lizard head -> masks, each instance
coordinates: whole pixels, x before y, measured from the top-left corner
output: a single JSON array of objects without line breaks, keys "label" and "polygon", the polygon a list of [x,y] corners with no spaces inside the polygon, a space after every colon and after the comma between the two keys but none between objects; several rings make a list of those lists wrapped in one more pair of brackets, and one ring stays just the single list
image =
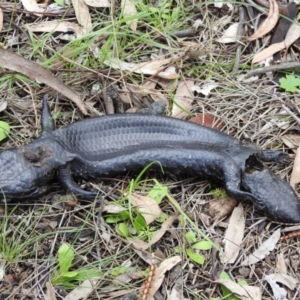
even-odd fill
[{"label": "lizard head", "polygon": [[47,138],[43,139],[39,139],[32,143],[19,148],[10,149],[0,152],[0,199],[6,198],[21,199],[35,198],[46,193],[48,185],[55,178],[57,169],[61,167],[74,158],[74,156],[66,151],[57,143],[50,139]]}]

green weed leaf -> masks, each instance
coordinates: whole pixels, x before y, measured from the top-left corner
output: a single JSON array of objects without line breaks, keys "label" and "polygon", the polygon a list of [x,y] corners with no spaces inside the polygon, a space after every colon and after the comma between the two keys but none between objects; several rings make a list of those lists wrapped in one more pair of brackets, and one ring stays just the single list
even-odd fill
[{"label": "green weed leaf", "polygon": [[119,275],[120,275],[124,274],[127,270],[128,268],[124,266],[119,266],[121,267],[117,267],[111,270],[111,275],[115,277]]},{"label": "green weed leaf", "polygon": [[204,241],[195,242],[197,243],[193,244],[192,248],[194,249],[205,250],[210,250],[213,246],[213,244],[211,242],[203,240]]},{"label": "green weed leaf", "polygon": [[231,280],[230,276],[225,272],[223,272],[225,271],[221,272],[219,278],[222,279],[226,279]]},{"label": "green weed leaf", "polygon": [[[227,287],[221,284],[221,288],[224,299],[225,298],[229,300],[240,300],[240,298],[236,297]],[[220,277],[220,279],[224,279],[231,280],[230,276],[225,272],[221,272]]]},{"label": "green weed leaf", "polygon": [[121,223],[117,225],[116,230],[116,231],[119,235],[128,238],[126,237],[130,237],[130,233],[129,232],[128,227],[125,223]]},{"label": "green weed leaf", "polygon": [[204,256],[198,253],[194,252],[191,248],[187,248],[186,251],[186,253],[190,259],[198,264],[202,265],[205,261],[205,260]]},{"label": "green weed leaf", "polygon": [[246,280],[239,280],[238,283],[240,286],[248,286],[248,284]]},{"label": "green weed leaf", "polygon": [[147,196],[153,199],[159,204],[161,203],[162,199],[168,195],[168,190],[167,186],[165,186],[161,184],[155,180],[156,184],[153,187],[149,192]]},{"label": "green weed leaf", "polygon": [[283,78],[279,79],[280,85],[282,88],[289,92],[297,92],[298,88],[300,85],[300,78],[293,75],[287,75],[286,78]]},{"label": "green weed leaf", "polygon": [[185,234],[186,240],[190,243],[195,243],[197,241],[196,236],[196,234],[194,232],[190,231]]},{"label": "green weed leaf", "polygon": [[68,271],[70,272],[65,272],[61,275],[64,277],[73,278],[77,276],[78,274],[78,272],[76,271]]},{"label": "green weed leaf", "polygon": [[135,230],[139,233],[147,228],[147,224],[145,220],[141,214],[139,212],[133,221],[133,224],[132,224]]},{"label": "green weed leaf", "polygon": [[6,138],[10,131],[10,127],[9,124],[3,121],[0,121],[0,141]]},{"label": "green weed leaf", "polygon": [[64,7],[64,0],[54,0],[55,2],[56,3],[60,6]]},{"label": "green weed leaf", "polygon": [[[65,277],[65,273],[68,273],[70,267],[71,267],[73,259],[74,259],[74,252],[72,248],[69,244],[65,243],[63,243],[60,247],[58,251],[58,258],[61,275],[62,273]],[[70,271],[69,273],[71,273]]]},{"label": "green weed leaf", "polygon": [[110,215],[105,218],[106,223],[111,224],[120,223],[118,222],[126,220],[130,218],[129,213],[127,211],[123,211],[123,212],[118,213],[114,215]]},{"label": "green weed leaf", "polygon": [[179,246],[176,246],[174,249],[175,253],[178,254],[182,253],[183,252],[183,248]]}]

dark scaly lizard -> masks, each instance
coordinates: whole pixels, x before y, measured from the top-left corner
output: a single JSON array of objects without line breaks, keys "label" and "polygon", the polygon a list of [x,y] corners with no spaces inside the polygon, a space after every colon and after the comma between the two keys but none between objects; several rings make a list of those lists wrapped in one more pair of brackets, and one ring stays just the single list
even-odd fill
[{"label": "dark scaly lizard", "polygon": [[44,98],[42,113],[42,124],[43,132],[39,138],[28,144],[18,148],[5,150],[0,153],[0,187],[2,191],[2,197],[20,199],[26,199],[40,196],[46,193],[49,185],[53,180],[58,179],[62,187],[66,188],[83,199],[94,199],[97,195],[93,192],[81,189],[73,179],[90,179],[119,174],[127,170],[137,170],[154,161],[158,161],[162,167],[176,173],[187,172],[200,175],[201,177],[221,181],[225,187],[228,194],[240,200],[249,200],[260,210],[277,221],[292,223],[300,222],[300,205],[296,195],[289,184],[274,174],[263,162],[269,161],[284,162],[288,159],[287,154],[277,151],[263,151],[257,146],[244,144],[228,135],[210,128],[174,118],[154,115],[136,114],[120,114],[87,119],[73,124],[61,129],[55,130],[51,115],[46,101]]}]

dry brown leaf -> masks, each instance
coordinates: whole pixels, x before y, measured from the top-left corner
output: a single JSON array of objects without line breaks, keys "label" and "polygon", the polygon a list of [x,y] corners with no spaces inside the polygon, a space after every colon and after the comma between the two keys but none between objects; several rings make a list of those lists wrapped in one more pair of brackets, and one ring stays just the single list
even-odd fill
[{"label": "dry brown leaf", "polygon": [[282,139],[282,140],[287,147],[291,149],[297,149],[299,144],[300,144],[300,135],[298,134],[286,134],[280,138]]},{"label": "dry brown leaf", "polygon": [[86,33],[92,29],[92,23],[91,18],[88,7],[83,0],[70,0],[72,1],[73,9],[74,7],[76,17],[78,22],[82,27],[83,34]]},{"label": "dry brown leaf", "polygon": [[300,184],[300,142],[298,148],[299,149],[297,149],[293,167],[292,172],[290,179],[290,184],[294,190],[296,190],[296,186],[299,182]]},{"label": "dry brown leaf", "polygon": [[174,102],[172,110],[172,116],[178,118],[182,118],[187,116],[188,114],[184,111],[189,111],[194,100],[194,96],[191,90],[191,89],[194,85],[194,81],[192,80],[181,80],[178,84],[176,92],[174,98]]},{"label": "dry brown leaf", "polygon": [[262,243],[260,247],[247,257],[241,264],[243,266],[254,264],[263,259],[268,255],[269,255],[270,251],[274,250],[275,247],[280,238],[280,229],[278,229],[264,242]]},{"label": "dry brown leaf", "polygon": [[286,274],[278,273],[274,273],[272,274],[268,274],[269,278],[271,278],[275,281],[280,283],[286,286],[291,290],[294,290],[299,282],[297,279]]},{"label": "dry brown leaf", "polygon": [[276,269],[279,273],[286,274],[287,274],[287,265],[285,259],[284,253],[282,251],[277,255],[276,264]]},{"label": "dry brown leaf", "polygon": [[5,272],[6,260],[2,259],[0,259],[0,281],[2,281],[5,276]]},{"label": "dry brown leaf", "polygon": [[7,107],[7,101],[5,100],[0,100],[0,112],[5,110]]},{"label": "dry brown leaf", "polygon": [[225,127],[225,123],[219,118],[210,114],[206,114],[208,113],[204,114],[199,114],[196,116],[190,119],[189,121],[194,123],[208,127],[213,128],[219,131],[220,131]]},{"label": "dry brown leaf", "polygon": [[289,300],[285,297],[287,296],[287,291],[276,283],[276,281],[272,279],[269,275],[265,275],[264,279],[268,282],[271,288],[273,293],[274,299],[279,300]]},{"label": "dry brown leaf", "polygon": [[237,35],[239,24],[240,23],[234,23],[228,27],[224,32],[222,36],[216,40],[217,42],[226,44],[227,43],[233,43],[237,41]]},{"label": "dry brown leaf", "polygon": [[27,24],[26,27],[32,32],[68,32],[72,31],[73,32],[78,36],[82,35],[83,31],[81,27],[75,23],[64,21],[54,20],[52,21],[48,21],[30,24]]},{"label": "dry brown leaf", "polygon": [[[121,0],[121,5],[123,13],[123,15],[125,18],[136,14],[137,12],[135,5],[131,0]],[[136,31],[137,29],[138,20],[136,19],[127,21],[126,20],[126,24],[130,26],[131,30]]]},{"label": "dry brown leaf", "polygon": [[287,33],[284,41],[287,49],[288,48],[300,37],[300,27],[299,23],[293,23],[289,29]]},{"label": "dry brown leaf", "polygon": [[192,91],[194,91],[207,97],[212,92],[210,91],[214,89],[220,85],[213,80],[207,80],[200,86],[195,85],[197,86],[192,87]]},{"label": "dry brown leaf", "polygon": [[225,264],[230,263],[234,263],[239,253],[241,244],[243,239],[245,226],[245,219],[244,214],[243,207],[240,203],[233,211],[232,215],[231,215],[227,230],[224,239],[225,243],[224,252],[220,252],[220,258],[222,263]]},{"label": "dry brown leaf", "polygon": [[84,1],[88,6],[95,7],[110,7],[111,5],[109,0],[84,0]]},{"label": "dry brown leaf", "polygon": [[[25,9],[30,12],[43,12],[44,10],[38,6],[37,2],[34,0],[21,0],[22,3]],[[40,14],[36,14],[37,16],[41,16]]]},{"label": "dry brown leaf", "polygon": [[286,48],[285,42],[283,40],[282,42],[273,44],[268,47],[260,52],[254,55],[253,59],[251,63],[254,64],[259,62],[273,55],[273,54]]},{"label": "dry brown leaf", "polygon": [[104,61],[104,64],[114,69],[115,69],[132,72],[140,74],[149,75],[154,75],[167,79],[174,79],[178,78],[179,75],[174,71],[175,72],[163,72],[166,68],[165,64],[166,65],[172,62],[172,60],[170,59],[159,59],[147,62],[137,63],[128,63],[115,58],[112,59]]},{"label": "dry brown leaf", "polygon": [[150,242],[148,243],[148,247],[158,242],[161,238],[171,226],[173,223],[178,217],[178,215],[172,215],[174,216],[170,216],[162,223],[161,228],[156,231],[152,237]]},{"label": "dry brown leaf", "polygon": [[84,114],[87,114],[86,108],[85,108],[83,103],[79,96],[62,82],[48,70],[37,64],[28,60],[27,60],[16,54],[7,50],[0,48],[0,63],[1,67],[24,74],[30,78],[30,79],[35,80],[39,83],[43,83],[51,87],[65,96],[75,103]]},{"label": "dry brown leaf", "polygon": [[132,103],[131,94],[132,93],[135,96],[141,101],[142,101],[142,97],[149,96],[151,97],[153,101],[164,101],[166,104],[168,110],[169,101],[168,100],[160,90],[155,89],[156,85],[156,82],[152,81],[146,81],[144,84],[140,85],[126,84],[127,88],[131,93],[121,93],[120,94],[121,99],[126,103]]},{"label": "dry brown leaf", "polygon": [[158,218],[162,213],[162,212],[159,206],[156,201],[152,198],[145,196],[143,196],[133,193],[131,195],[131,203],[133,207],[136,207],[143,216],[147,224],[148,225]]},{"label": "dry brown leaf", "polygon": [[127,238],[127,239],[131,244],[134,249],[138,251],[147,251],[145,250],[149,249],[149,243],[147,243],[139,239],[135,239]]},{"label": "dry brown leaf", "polygon": [[1,7],[0,9],[0,33],[2,31],[3,27],[3,11]]},{"label": "dry brown leaf", "polygon": [[87,298],[91,292],[95,289],[95,286],[97,282],[96,280],[86,280],[83,282],[70,292],[64,299],[65,300],[79,300],[85,298]]},{"label": "dry brown leaf", "polygon": [[276,0],[269,0],[270,4],[269,12],[267,17],[262,23],[255,33],[246,40],[251,41],[252,41],[259,38],[263,36],[269,32],[274,28],[278,21],[279,17],[279,10],[278,5]]},{"label": "dry brown leaf", "polygon": [[231,280],[225,279],[219,279],[215,281],[215,282],[219,283],[225,286],[235,295],[243,300],[260,300],[261,298],[261,292],[259,287],[246,286],[242,286],[236,283]]},{"label": "dry brown leaf", "polygon": [[57,299],[55,295],[55,291],[53,287],[50,283],[51,282],[46,282],[46,290],[47,300],[57,300]]},{"label": "dry brown leaf", "polygon": [[208,212],[209,216],[213,218],[215,220],[220,220],[226,217],[230,214],[232,213],[233,209],[237,206],[238,202],[235,198],[229,197],[228,198],[218,199],[214,199],[208,203]]},{"label": "dry brown leaf", "polygon": [[275,53],[291,46],[300,36],[300,27],[298,23],[293,23],[288,32],[286,36],[284,41],[277,43],[271,45],[265,49],[255,55],[252,61],[252,64],[259,62],[271,56]]},{"label": "dry brown leaf", "polygon": [[[156,268],[153,279],[152,284],[149,290],[148,295],[153,297],[161,285],[164,279],[165,275],[166,272],[170,270],[181,261],[181,257],[179,256],[174,256],[164,260],[160,265],[160,266]],[[146,298],[149,299],[151,298]]]}]

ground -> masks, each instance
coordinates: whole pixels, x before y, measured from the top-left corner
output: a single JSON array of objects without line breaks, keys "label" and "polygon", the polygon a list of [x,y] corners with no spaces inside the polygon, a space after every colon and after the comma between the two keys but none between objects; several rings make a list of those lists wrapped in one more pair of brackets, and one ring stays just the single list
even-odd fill
[{"label": "ground", "polygon": [[[300,106],[297,71],[299,56],[297,9],[296,4],[256,1],[243,1],[239,3],[224,3],[184,1],[85,1],[74,0],[69,4],[47,2],[37,5],[35,1],[0,2],[2,21],[0,55],[1,77],[0,121],[10,126],[10,134],[0,142],[1,151],[11,147],[18,147],[35,139],[41,133],[40,116],[42,98],[46,93],[57,129],[82,119],[109,113],[133,112],[160,101],[167,106],[163,114],[188,120],[197,115],[196,121],[215,128],[240,140],[258,145],[263,149],[284,150],[292,159],[287,165],[269,164],[270,168],[284,180],[290,181],[297,148],[300,140]],[[55,183],[46,197],[18,202],[2,202],[0,209],[0,299],[193,299],[296,299],[300,297],[299,236],[278,240],[289,232],[294,232],[300,227],[277,223],[256,210],[251,203],[238,203],[233,199],[229,199],[217,184],[198,178],[150,171],[140,175],[130,173],[114,178],[81,183],[84,188],[98,188],[102,197],[91,203],[84,203],[65,193]],[[278,26],[278,11],[284,15],[280,20],[294,20],[295,29],[288,41],[282,28],[288,29],[291,22]],[[250,73],[266,66],[257,74]],[[294,172],[293,181],[300,182]],[[148,204],[142,210],[141,203]]]}]

